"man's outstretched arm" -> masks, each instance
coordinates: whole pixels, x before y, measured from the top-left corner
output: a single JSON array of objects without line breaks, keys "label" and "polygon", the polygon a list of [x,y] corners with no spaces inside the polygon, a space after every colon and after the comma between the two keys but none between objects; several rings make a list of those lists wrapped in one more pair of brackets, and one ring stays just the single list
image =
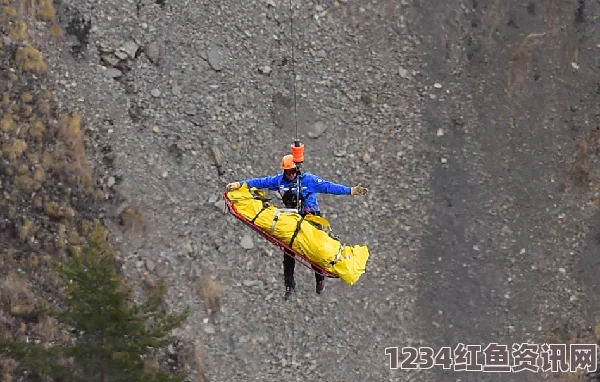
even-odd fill
[{"label": "man's outstretched arm", "polygon": [[237,182],[231,183],[227,185],[227,190],[229,191],[237,189],[243,184],[246,183],[249,188],[268,189],[273,190],[277,190],[279,185],[279,175],[275,175],[273,176],[261,177],[248,179]]},{"label": "man's outstretched arm", "polygon": [[351,187],[336,183],[314,176],[314,191],[318,193],[330,194],[339,195],[364,195],[367,193],[367,189],[359,185],[355,187]]}]

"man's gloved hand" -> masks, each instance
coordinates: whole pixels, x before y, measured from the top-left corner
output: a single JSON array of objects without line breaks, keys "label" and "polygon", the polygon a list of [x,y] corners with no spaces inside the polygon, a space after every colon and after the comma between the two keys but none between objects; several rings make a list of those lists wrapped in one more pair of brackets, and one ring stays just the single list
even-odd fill
[{"label": "man's gloved hand", "polygon": [[235,182],[227,184],[226,189],[228,192],[231,191],[239,189],[241,186],[242,185],[238,182]]},{"label": "man's gloved hand", "polygon": [[356,186],[351,188],[351,195],[366,195],[368,191],[368,189],[363,187],[360,184]]}]

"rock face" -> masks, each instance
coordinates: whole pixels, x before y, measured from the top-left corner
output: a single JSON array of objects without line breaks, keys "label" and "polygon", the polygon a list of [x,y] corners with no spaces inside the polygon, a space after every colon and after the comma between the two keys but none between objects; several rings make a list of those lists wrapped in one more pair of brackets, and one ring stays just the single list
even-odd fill
[{"label": "rock face", "polygon": [[[588,1],[581,21],[569,19],[578,14],[568,5],[548,5],[545,25],[536,7],[524,6],[513,12],[495,3],[486,7],[470,2],[371,1],[294,2],[294,40],[290,41],[289,8],[279,1],[77,1],[61,1],[65,30],[74,14],[93,15],[76,59],[69,59],[75,34],[56,40],[39,32],[36,43],[48,53],[49,83],[58,88],[57,101],[79,111],[93,135],[94,163],[104,178],[111,176],[109,202],[134,201],[151,223],[147,237],[125,234],[119,225],[108,221],[129,278],[142,281],[146,272],[164,278],[168,287],[167,306],[176,311],[190,305],[192,314],[176,335],[190,346],[199,346],[206,360],[205,381],[238,381],[327,380],[361,381],[442,381],[443,376],[389,371],[385,347],[452,346],[458,342],[475,344],[518,340],[510,329],[522,324],[518,334],[539,343],[551,326],[537,327],[549,317],[581,325],[581,298],[574,272],[578,233],[569,232],[589,195],[564,196],[563,189],[570,186],[560,168],[574,152],[570,142],[594,123],[597,75],[587,53],[599,36],[576,40],[577,33],[597,33],[598,28],[576,28],[598,13],[598,3]],[[278,173],[280,160],[296,137],[305,142],[305,169],[331,181],[353,186],[360,183],[371,191],[366,197],[319,195],[322,211],[345,244],[368,244],[372,255],[365,275],[352,287],[328,278],[322,295],[316,295],[313,273],[299,264],[295,267],[297,292],[293,301],[283,302],[282,252],[230,216],[222,215],[225,184]],[[492,381],[494,374],[475,373],[450,379]],[[220,285],[198,293],[197,278]],[[295,49],[295,79],[291,69],[291,42]],[[579,173],[584,184],[593,170],[583,168]],[[564,44],[553,48],[553,35]],[[591,281],[595,267],[584,272]],[[593,242],[587,259],[592,265]],[[201,380],[194,370],[189,380]],[[567,82],[577,91],[561,88]]]},{"label": "rock face", "polygon": [[207,60],[211,67],[216,71],[220,71],[223,69],[222,62],[222,58],[220,49],[218,47],[212,46],[207,50],[206,54]]},{"label": "rock face", "polygon": [[[583,293],[598,294],[598,282],[593,280],[599,269],[591,260],[598,249],[598,241],[583,242],[581,228],[568,227],[566,220],[586,222],[585,211],[589,202],[587,149],[577,148],[573,140],[597,147],[597,134],[586,128],[575,133],[571,130],[586,123],[581,108],[598,110],[589,102],[597,97],[585,76],[578,73],[584,68],[577,56],[563,55],[563,47],[576,43],[578,51],[597,51],[596,41],[581,42],[577,29],[592,22],[587,16],[600,11],[600,4],[588,2],[565,4],[529,4],[517,10],[500,7],[483,8],[471,1],[451,27],[443,31],[444,49],[425,58],[421,95],[429,106],[422,113],[431,145],[427,160],[438,168],[432,173],[428,233],[423,238],[424,246],[419,255],[420,280],[417,315],[423,341],[436,349],[451,343],[520,343],[525,336],[533,343],[543,343],[546,336],[557,335],[564,341],[572,341],[594,323],[570,304],[583,308],[577,297]],[[421,50],[430,51],[440,48],[437,31],[422,23],[414,25],[423,36]],[[449,9],[441,3],[429,2],[414,17],[422,20],[435,13],[447,17]],[[428,380],[447,380],[448,374],[441,368],[432,368]],[[497,381],[497,376],[489,374],[462,378],[466,381]],[[571,84],[557,93],[553,83],[563,79]],[[465,49],[460,55],[452,53],[455,43]],[[590,298],[593,312],[599,308],[598,298]],[[579,165],[570,166],[572,154],[580,158]],[[554,118],[568,118],[567,124],[550,122]],[[511,380],[527,381],[526,375],[515,375]],[[573,26],[569,28],[557,27],[554,22]],[[544,190],[541,198],[535,197],[537,190]],[[471,42],[467,46],[457,43],[466,39]],[[599,73],[585,73],[597,79]],[[578,61],[578,69],[570,64]],[[492,34],[502,39],[489,38]],[[560,107],[565,102],[571,107]]]}]

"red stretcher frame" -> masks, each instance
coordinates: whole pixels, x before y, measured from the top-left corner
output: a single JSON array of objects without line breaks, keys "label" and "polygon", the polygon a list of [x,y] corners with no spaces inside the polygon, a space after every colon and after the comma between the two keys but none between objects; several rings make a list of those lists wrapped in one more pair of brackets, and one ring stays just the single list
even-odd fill
[{"label": "red stretcher frame", "polygon": [[255,225],[250,221],[238,212],[233,203],[228,197],[226,191],[223,195],[226,209],[235,217],[254,230],[271,243],[276,245],[283,251],[285,255],[292,257],[289,253],[285,251],[287,249],[295,255],[295,260],[315,272],[325,277],[332,278],[338,278],[340,277],[330,272],[324,268],[316,264],[310,260],[304,255],[295,250],[277,238],[272,236],[266,231],[260,227]]}]

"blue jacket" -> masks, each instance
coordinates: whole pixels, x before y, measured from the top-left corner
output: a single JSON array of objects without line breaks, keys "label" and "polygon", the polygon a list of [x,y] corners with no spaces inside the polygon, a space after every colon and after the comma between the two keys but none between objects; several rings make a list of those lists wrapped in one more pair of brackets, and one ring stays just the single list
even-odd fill
[{"label": "blue jacket", "polygon": [[[317,193],[340,195],[351,195],[351,187],[346,186],[328,181],[308,172],[304,172],[301,179],[302,197],[304,200],[303,205],[305,209],[311,212],[321,211],[316,197]],[[282,172],[276,175],[249,179],[240,182],[240,184],[246,183],[249,188],[268,189],[274,191],[278,191],[282,196],[289,188],[295,193],[297,189],[297,177],[289,181]]]}]

